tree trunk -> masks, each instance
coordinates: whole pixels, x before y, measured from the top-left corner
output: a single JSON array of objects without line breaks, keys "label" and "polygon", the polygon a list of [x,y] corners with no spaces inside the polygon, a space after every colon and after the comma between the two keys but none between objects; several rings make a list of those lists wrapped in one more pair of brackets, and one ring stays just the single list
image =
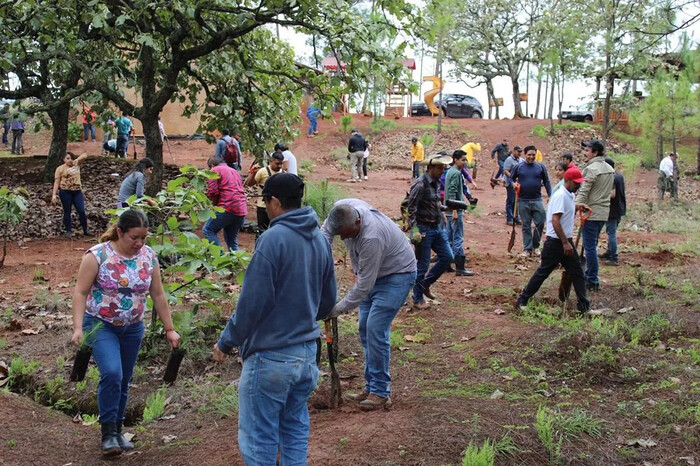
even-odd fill
[{"label": "tree trunk", "polygon": [[536,105],[534,114],[535,118],[539,118],[539,113],[541,93],[542,81],[541,72],[540,74],[538,69],[537,88],[537,92]]},{"label": "tree trunk", "polygon": [[[442,59],[438,59],[438,61],[436,65],[438,73],[437,74],[439,81],[440,86],[439,99],[440,103],[442,100],[443,91],[442,72]],[[438,108],[437,129],[437,134],[440,135],[442,130],[442,119],[443,115],[442,108],[442,102]]]},{"label": "tree trunk", "polygon": [[548,101],[549,83],[549,74],[547,74],[546,77],[544,85],[544,97],[542,102],[543,112],[543,119],[547,119],[547,113],[546,106]]},{"label": "tree trunk", "polygon": [[603,116],[602,144],[606,145],[608,137],[612,129],[613,125],[610,124],[610,117],[612,101],[612,95],[614,91],[614,77],[610,72],[606,78],[606,93],[604,101]]},{"label": "tree trunk", "polygon": [[562,110],[564,91],[565,81],[564,77],[564,73],[562,72],[559,79],[558,88],[558,123],[562,125]]},{"label": "tree trunk", "polygon": [[[492,80],[488,79],[486,83],[487,88],[487,92],[489,100],[493,101],[495,110],[495,119],[500,119],[499,112],[499,108],[497,104],[495,93]],[[491,113],[492,109],[489,104],[489,119],[491,119]]]},{"label": "tree trunk", "polygon": [[553,72],[551,82],[550,97],[548,113],[548,117],[550,120],[550,133],[554,135],[554,121],[553,117],[554,101],[554,97],[556,89],[557,83],[556,72]]},{"label": "tree trunk", "polygon": [[657,137],[657,146],[656,150],[657,154],[657,164],[660,163],[664,156],[663,153],[663,137],[661,133],[659,133]]},{"label": "tree trunk", "polygon": [[146,194],[150,196],[155,196],[162,186],[163,170],[163,142],[161,139],[158,123],[157,113],[151,114],[144,112],[141,121],[144,133],[146,148],[145,153],[154,163],[154,170],[153,174],[149,179],[146,189]]},{"label": "tree trunk", "polygon": [[700,136],[698,139],[697,159],[697,172],[700,176]]},{"label": "tree trunk", "polygon": [[514,119],[519,118],[523,118],[523,113],[522,113],[520,97],[519,87],[518,76],[511,73],[512,90],[513,94],[514,110]]},{"label": "tree trunk", "polygon": [[70,103],[66,103],[48,112],[52,125],[52,137],[48,157],[44,169],[42,178],[44,182],[53,182],[55,170],[62,162],[66,154],[66,150],[68,141],[68,123],[71,107]]}]

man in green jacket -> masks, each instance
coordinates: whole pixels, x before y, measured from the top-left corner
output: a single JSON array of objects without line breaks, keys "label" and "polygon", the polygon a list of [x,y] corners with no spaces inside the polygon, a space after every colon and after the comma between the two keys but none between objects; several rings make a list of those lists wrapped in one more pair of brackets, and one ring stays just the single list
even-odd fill
[{"label": "man in green jacket", "polygon": [[[473,272],[465,268],[466,258],[463,247],[464,236],[463,231],[463,210],[452,209],[448,208],[447,229],[449,243],[454,255],[455,267],[457,276],[473,276]],[[445,183],[445,203],[448,200],[454,200],[464,202],[463,188],[464,184],[464,179],[461,171],[467,163],[466,152],[462,150],[455,150],[452,156],[454,162],[446,174]]]},{"label": "man in green jacket", "polygon": [[585,223],[582,234],[584,251],[587,259],[585,275],[587,289],[593,291],[599,290],[600,284],[598,273],[599,267],[597,253],[598,237],[609,216],[610,198],[614,182],[614,170],[605,161],[605,148],[600,141],[595,139],[582,143],[587,163],[583,169],[583,176],[585,180],[578,192],[576,199],[577,209],[592,210],[591,215]]}]

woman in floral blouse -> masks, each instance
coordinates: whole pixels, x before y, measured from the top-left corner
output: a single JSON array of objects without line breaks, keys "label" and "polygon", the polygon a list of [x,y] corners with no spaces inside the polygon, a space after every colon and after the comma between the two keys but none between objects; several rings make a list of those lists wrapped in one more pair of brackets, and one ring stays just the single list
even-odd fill
[{"label": "woman in floral blouse", "polygon": [[138,210],[131,209],[123,212],[118,221],[100,238],[102,242],[91,248],[84,256],[79,269],[73,301],[73,334],[71,342],[77,346],[82,342],[83,334],[99,323],[103,324],[92,336],[89,343],[93,349],[93,356],[100,372],[100,381],[98,387],[98,403],[102,433],[102,451],[105,456],[119,455],[122,451],[133,449],[133,444],[127,441],[121,432],[128,395],[129,385],[144,332],[143,316],[146,309],[147,291],[151,296],[156,310],[166,329],[166,338],[173,348],[178,346],[180,337],[173,327],[171,316],[162,284],[157,256],[153,250],[144,244],[148,231],[148,220],[144,213]]}]

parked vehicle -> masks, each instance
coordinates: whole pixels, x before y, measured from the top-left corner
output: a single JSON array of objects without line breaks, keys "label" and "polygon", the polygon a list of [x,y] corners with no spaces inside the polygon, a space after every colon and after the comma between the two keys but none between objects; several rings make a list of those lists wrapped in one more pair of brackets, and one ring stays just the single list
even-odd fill
[{"label": "parked vehicle", "polygon": [[572,109],[566,110],[561,112],[561,118],[573,121],[586,122],[592,122],[594,118],[595,106],[593,102],[591,102],[579,106]]},{"label": "parked vehicle", "polygon": [[[442,110],[444,116],[456,118],[483,118],[484,113],[481,105],[477,99],[469,95],[457,94],[443,94],[442,100],[435,100],[435,105]],[[416,102],[411,105],[411,116],[431,116],[430,111],[424,102]]]}]

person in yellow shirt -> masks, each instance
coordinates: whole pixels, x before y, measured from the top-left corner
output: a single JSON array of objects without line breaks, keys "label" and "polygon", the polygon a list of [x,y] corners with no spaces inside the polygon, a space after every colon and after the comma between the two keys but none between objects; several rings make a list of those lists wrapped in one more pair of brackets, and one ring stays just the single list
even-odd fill
[{"label": "person in yellow shirt", "polygon": [[413,165],[412,178],[416,179],[420,177],[420,163],[424,160],[425,154],[424,148],[423,144],[419,141],[417,137],[412,137],[411,141],[412,143],[411,148],[411,152]]},{"label": "person in yellow shirt", "polygon": [[461,147],[462,151],[466,152],[467,163],[466,167],[472,170],[472,178],[476,180],[478,159],[478,154],[481,150],[481,145],[478,143],[469,142]]},{"label": "person in yellow shirt", "polygon": [[536,152],[536,156],[535,161],[538,162],[542,163],[543,161],[543,154],[539,151],[541,150],[537,150]]}]

